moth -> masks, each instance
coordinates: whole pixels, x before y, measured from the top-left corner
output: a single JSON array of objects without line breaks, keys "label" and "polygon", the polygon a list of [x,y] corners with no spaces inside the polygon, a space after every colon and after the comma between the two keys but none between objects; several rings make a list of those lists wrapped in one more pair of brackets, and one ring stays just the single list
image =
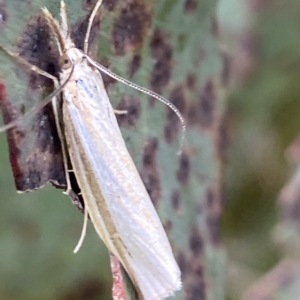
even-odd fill
[{"label": "moth", "polygon": [[[61,25],[57,22],[46,8],[42,10],[59,48],[60,56],[59,62],[61,69],[59,80],[42,70],[25,62],[19,57],[10,53],[22,63],[38,73],[52,79],[56,88],[38,107],[41,108],[52,100],[59,135],[62,145],[68,189],[70,191],[70,181],[68,177],[68,166],[67,159],[69,158],[84,201],[85,219],[85,225],[89,215],[97,233],[107,246],[110,252],[118,258],[129,275],[139,293],[143,299],[148,300],[164,299],[181,288],[180,270],[176,262],[169,242],[160,220],[133,161],[128,152],[115,116],[116,111],[112,107],[104,86],[100,71],[167,104],[176,113],[185,130],[184,120],[177,108],[165,99],[116,75],[93,60],[87,55],[89,35],[94,17],[103,0],[99,0],[92,12],[84,42],[84,51],[77,49],[71,39],[67,19],[65,3],[61,0]],[[61,94],[62,98],[62,119],[60,121],[56,97]],[[3,131],[16,125],[15,121],[0,129]],[[85,227],[79,245],[81,245],[85,232]]]}]

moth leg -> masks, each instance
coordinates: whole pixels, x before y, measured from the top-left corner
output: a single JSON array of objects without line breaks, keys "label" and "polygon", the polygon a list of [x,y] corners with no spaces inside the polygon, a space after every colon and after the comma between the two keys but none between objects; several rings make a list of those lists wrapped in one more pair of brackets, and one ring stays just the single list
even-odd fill
[{"label": "moth leg", "polygon": [[76,253],[78,252],[82,245],[85,237],[86,235],[87,228],[88,216],[88,212],[86,207],[85,206],[84,213],[84,221],[81,235],[79,240],[74,250],[73,249],[73,253],[77,254]]},{"label": "moth leg", "polygon": [[97,12],[99,8],[102,3],[102,0],[98,0],[90,16],[88,24],[87,30],[84,41],[84,53],[87,54],[88,50],[88,43],[91,29],[93,21]]},{"label": "moth leg", "polygon": [[[68,159],[65,140],[59,120],[58,103],[56,96],[52,101],[52,105],[54,117],[58,135],[61,145],[65,174],[67,186],[66,190],[64,192],[65,194],[70,195],[72,189],[71,188],[71,184],[68,166]],[[58,84],[57,78],[55,83],[54,81],[54,85],[56,89]]]},{"label": "moth leg", "polygon": [[113,109],[114,113],[117,115],[124,115],[128,113],[128,111],[126,110],[121,110]]},{"label": "moth leg", "polygon": [[1,44],[0,43],[0,48],[10,56],[14,58],[17,62],[27,67],[31,70],[41,75],[53,80],[54,82],[57,81],[57,78],[36,66],[28,62],[17,54],[7,49]]},{"label": "moth leg", "polygon": [[[55,118],[55,122],[59,138],[61,143],[63,159],[64,166],[67,185],[67,188],[65,192],[68,196],[71,190],[71,186],[69,174],[67,170],[68,170],[66,145],[65,144],[63,135],[59,121],[59,115],[57,105],[57,97],[53,97],[51,102],[52,102],[53,113]],[[17,54],[7,49],[1,44],[0,43],[0,48],[10,56],[14,58],[17,62],[27,67],[34,72],[35,72],[52,80],[54,84],[56,91],[59,87],[59,83],[57,78],[36,66],[28,62]]]}]

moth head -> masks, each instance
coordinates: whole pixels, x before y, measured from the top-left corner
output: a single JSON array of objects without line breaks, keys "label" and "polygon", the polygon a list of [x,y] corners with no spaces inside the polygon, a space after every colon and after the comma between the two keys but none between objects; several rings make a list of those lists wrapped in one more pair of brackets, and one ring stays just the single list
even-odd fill
[{"label": "moth head", "polygon": [[66,53],[65,53],[61,55],[59,59],[59,63],[60,67],[64,70],[70,69],[72,66],[72,62],[71,60]]}]

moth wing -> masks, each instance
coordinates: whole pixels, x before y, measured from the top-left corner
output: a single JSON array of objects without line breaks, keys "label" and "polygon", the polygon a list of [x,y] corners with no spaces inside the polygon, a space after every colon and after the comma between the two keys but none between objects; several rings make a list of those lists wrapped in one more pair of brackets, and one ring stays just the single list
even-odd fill
[{"label": "moth wing", "polygon": [[85,93],[91,89],[84,88],[76,90],[76,95],[65,93],[64,112],[64,119],[66,135],[70,155],[75,174],[80,186],[87,209],[96,230],[111,252],[115,254],[120,260],[133,281],[147,300],[162,299],[170,295],[181,287],[180,276],[180,271],[174,257],[167,237],[160,220],[136,168],[129,154],[123,139],[113,111],[104,88],[100,87],[94,97]]}]

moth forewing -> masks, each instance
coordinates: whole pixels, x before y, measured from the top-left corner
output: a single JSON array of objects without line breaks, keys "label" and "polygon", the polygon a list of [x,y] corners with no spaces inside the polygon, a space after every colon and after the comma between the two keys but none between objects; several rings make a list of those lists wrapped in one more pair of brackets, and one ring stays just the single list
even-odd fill
[{"label": "moth forewing", "polygon": [[[173,255],[168,239],[150,198],[135,166],[129,154],[118,126],[114,112],[104,88],[100,73],[92,68],[79,50],[73,48],[66,52],[67,56],[72,60],[77,61],[71,80],[63,91],[63,115],[66,139],[73,168],[84,198],[86,208],[97,232],[112,253],[117,256],[140,292],[145,300],[163,299],[181,287],[179,269]],[[60,80],[64,81],[69,71],[64,69]]]}]

